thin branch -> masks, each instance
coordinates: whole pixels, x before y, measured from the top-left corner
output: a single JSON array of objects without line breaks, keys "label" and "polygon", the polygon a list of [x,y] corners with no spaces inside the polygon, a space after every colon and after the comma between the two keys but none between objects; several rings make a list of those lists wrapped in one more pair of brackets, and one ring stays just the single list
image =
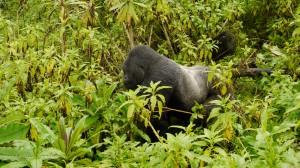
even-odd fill
[{"label": "thin branch", "polygon": [[133,37],[133,34],[132,27],[128,25],[127,27],[126,25],[123,21],[123,26],[128,38],[130,44],[131,50],[134,46]]},{"label": "thin branch", "polygon": [[254,68],[240,69],[236,68],[232,70],[234,78],[235,77],[242,77],[247,76],[251,77],[252,75],[252,77],[260,75],[264,74],[262,73],[271,74],[272,72],[272,70],[270,69]]},{"label": "thin branch", "polygon": [[150,35],[148,41],[148,46],[151,46],[152,35],[153,31],[153,25],[151,25]]},{"label": "thin branch", "polygon": [[[164,107],[162,108],[166,110],[163,112],[174,111],[179,112],[187,114],[194,114],[192,112],[181,110],[167,107]],[[154,111],[157,112],[159,111]]]},{"label": "thin branch", "polygon": [[172,44],[169,36],[167,30],[163,21],[160,22],[162,22],[162,26],[164,34],[170,49],[171,49],[173,55],[175,55],[175,52],[172,46]]},{"label": "thin branch", "polygon": [[145,120],[147,120],[147,122],[148,122],[150,127],[157,138],[162,144],[163,141],[162,137],[160,137],[158,133],[153,126],[149,120],[141,115],[140,116],[141,118]]}]

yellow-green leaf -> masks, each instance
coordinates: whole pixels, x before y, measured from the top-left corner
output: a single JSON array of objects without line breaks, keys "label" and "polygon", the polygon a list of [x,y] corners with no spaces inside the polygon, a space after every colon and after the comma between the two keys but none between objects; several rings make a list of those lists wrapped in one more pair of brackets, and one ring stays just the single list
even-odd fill
[{"label": "yellow-green leaf", "polygon": [[152,96],[150,101],[151,105],[151,111],[154,111],[156,104],[157,100],[156,96]]},{"label": "yellow-green leaf", "polygon": [[127,118],[128,120],[132,120],[134,116],[135,105],[134,107],[134,105],[130,105],[128,108],[127,114]]},{"label": "yellow-green leaf", "polygon": [[221,89],[221,94],[224,95],[227,93],[227,88],[224,84]]},{"label": "yellow-green leaf", "polygon": [[200,56],[201,61],[202,60],[204,56],[204,50],[200,50],[200,55],[199,53]]},{"label": "yellow-green leaf", "polygon": [[161,117],[162,113],[162,110],[163,106],[162,102],[158,101],[157,105],[158,104],[159,117]]}]

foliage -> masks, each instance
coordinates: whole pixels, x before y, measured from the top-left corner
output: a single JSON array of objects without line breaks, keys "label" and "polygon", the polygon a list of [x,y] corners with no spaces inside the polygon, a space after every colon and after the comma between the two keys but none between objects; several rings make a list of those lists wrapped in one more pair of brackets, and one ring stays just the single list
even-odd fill
[{"label": "foliage", "polygon": [[[140,122],[144,123],[144,127],[146,127],[150,126],[153,131],[158,138],[159,140],[160,138],[158,134],[152,125],[150,121],[152,117],[156,116],[155,112],[158,112],[158,117],[159,119],[162,115],[163,111],[163,107],[165,104],[165,100],[164,96],[158,91],[165,89],[170,89],[170,87],[168,86],[159,86],[160,82],[154,83],[151,81],[149,87],[141,86],[140,86],[134,91],[130,90],[124,93],[128,96],[128,100],[121,105],[120,108],[127,106],[127,117],[128,121],[132,124],[130,124],[134,131],[135,131],[141,135],[145,140],[150,141],[149,137],[145,135],[138,129],[137,128],[134,123],[136,122]],[[154,110],[158,109],[158,111]]]},{"label": "foliage", "polygon": [[[179,0],[55,0],[0,0],[0,163],[1,167],[232,167],[300,167],[300,150],[299,146],[300,124],[300,5],[298,0]],[[223,96],[211,102],[215,106],[209,114],[200,114],[204,124],[195,128],[193,118],[190,125],[177,134],[168,134],[166,138],[159,137],[159,142],[151,142],[141,128],[149,126],[155,131],[149,119],[154,115],[161,116],[164,112],[165,99],[159,92],[169,88],[152,82],[149,87],[141,87],[136,90],[123,91],[121,65],[129,50],[136,44],[146,44],[179,63],[189,65],[201,64],[210,66],[209,79]],[[235,34],[238,44],[235,54],[218,62],[211,62],[212,52],[217,49],[214,38],[225,29]],[[271,68],[274,73],[253,78],[248,77],[235,79],[232,72],[233,68],[245,68],[254,66]],[[203,109],[202,105],[196,105],[194,111]]]}]

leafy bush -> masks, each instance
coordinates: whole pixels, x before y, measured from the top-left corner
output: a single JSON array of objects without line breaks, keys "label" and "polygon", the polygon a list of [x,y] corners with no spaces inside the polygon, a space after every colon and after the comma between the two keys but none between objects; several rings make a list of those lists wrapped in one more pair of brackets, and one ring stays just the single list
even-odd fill
[{"label": "leafy bush", "polygon": [[[0,154],[0,166],[7,167],[300,167],[299,133],[300,119],[300,59],[299,50],[300,6],[297,0],[210,0],[200,0],[196,1],[184,0],[173,1],[163,0],[150,1],[146,0],[56,0],[0,0]],[[152,83],[150,87],[133,91],[123,91],[121,65],[131,47],[139,43],[146,44],[175,61],[186,65],[205,64],[211,67],[209,78],[217,77],[221,81],[215,85],[223,95],[234,93],[235,100],[225,96],[211,103],[218,105],[208,115],[200,114],[207,121],[207,126],[195,127],[192,118],[189,126],[181,128],[182,132],[175,135],[169,134],[158,142],[150,142],[149,137],[137,126],[136,121],[151,127],[150,116],[154,111],[159,116],[163,114],[164,98],[156,92],[165,88]],[[216,49],[216,43],[213,39],[221,32],[226,30],[234,33],[238,41],[238,46],[234,55],[216,63],[211,61],[212,51]],[[233,79],[231,69],[236,68],[244,68],[253,66],[272,68],[273,72],[271,76],[263,75],[259,77]],[[202,105],[197,105],[192,111],[201,111]],[[140,90],[146,92],[140,96]]]}]

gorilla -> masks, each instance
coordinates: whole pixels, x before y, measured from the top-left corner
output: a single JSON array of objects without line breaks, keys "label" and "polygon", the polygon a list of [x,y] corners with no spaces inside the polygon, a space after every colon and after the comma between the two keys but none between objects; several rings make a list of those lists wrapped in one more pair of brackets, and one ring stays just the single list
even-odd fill
[{"label": "gorilla", "polygon": [[[138,85],[149,86],[151,81],[156,82],[160,81],[160,86],[171,86],[171,88],[160,90],[159,94],[162,94],[165,98],[167,106],[171,108],[190,111],[196,102],[199,103],[204,103],[208,97],[213,91],[212,84],[208,80],[208,67],[204,66],[198,66],[188,67],[180,65],[168,58],[161,55],[145,45],[140,45],[135,47],[130,51],[128,56],[123,65],[124,79],[124,84],[127,89],[136,89]],[[155,129],[158,131],[160,136],[164,136],[168,133],[175,133],[179,131],[179,129],[173,128],[168,127],[172,125],[188,126],[191,114],[184,113],[176,111],[170,111],[168,112],[164,112],[160,119],[153,117],[151,118],[151,122]],[[153,141],[157,140],[150,128],[146,128],[147,133]]]},{"label": "gorilla", "polygon": [[136,89],[138,85],[149,86],[151,81],[156,82],[160,81],[160,85],[165,86],[171,86],[171,88],[162,90],[160,94],[164,95],[168,106],[172,102],[178,104],[180,109],[185,110],[189,110],[193,106],[195,102],[203,103],[206,99],[210,89],[207,78],[208,67],[202,66],[197,66],[189,67],[183,66],[178,64],[172,60],[159,54],[152,49],[143,45],[139,45],[141,46],[137,46],[131,50],[128,57],[125,61],[123,65],[124,79],[124,84],[127,89]]}]

